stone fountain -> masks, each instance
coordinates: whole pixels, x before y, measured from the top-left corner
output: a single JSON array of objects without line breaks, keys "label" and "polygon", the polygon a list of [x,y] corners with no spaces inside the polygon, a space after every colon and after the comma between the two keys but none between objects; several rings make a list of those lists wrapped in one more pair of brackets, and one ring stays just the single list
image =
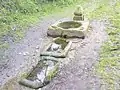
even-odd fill
[{"label": "stone fountain", "polygon": [[78,21],[84,21],[84,15],[83,8],[81,6],[77,6],[76,11],[75,9],[73,20]]},{"label": "stone fountain", "polygon": [[62,37],[69,38],[74,37],[81,38],[85,37],[88,31],[89,24],[89,20],[87,20],[84,16],[83,10],[82,7],[78,6],[77,5],[76,11],[75,9],[73,20],[69,19],[66,19],[60,20],[49,27],[48,30],[47,34],[50,36],[55,37]]},{"label": "stone fountain", "polygon": [[84,15],[82,7],[78,6],[77,6],[76,10],[75,10],[73,19],[66,19],[60,20],[49,27],[48,30],[47,34],[50,36],[54,37],[58,37],[54,39],[49,43],[49,44],[45,46],[44,50],[40,53],[40,60],[36,66],[36,67],[32,69],[29,73],[27,73],[26,77],[22,78],[19,82],[21,84],[28,87],[35,89],[41,88],[46,85],[54,78],[58,71],[59,67],[59,60],[57,59],[65,58],[67,55],[69,51],[72,44],[72,42],[64,38],[73,38],[71,37],[77,38],[81,38],[85,37],[87,32],[88,32],[89,22],[90,21],[86,19]]}]

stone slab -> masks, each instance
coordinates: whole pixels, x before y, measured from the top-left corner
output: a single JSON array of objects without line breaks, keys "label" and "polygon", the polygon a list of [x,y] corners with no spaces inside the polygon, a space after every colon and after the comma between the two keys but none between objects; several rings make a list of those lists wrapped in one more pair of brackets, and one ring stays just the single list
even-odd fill
[{"label": "stone slab", "polygon": [[[54,78],[58,71],[59,64],[57,60],[56,62],[56,59],[53,57],[49,58],[51,57],[47,57],[45,58],[41,58],[44,60],[39,61],[35,68],[34,69],[30,71],[31,72],[27,74],[26,77],[22,78],[19,82],[20,84],[30,88],[37,89],[41,88],[46,85]],[[53,66],[49,65],[48,64],[47,69],[45,64],[45,66],[41,65],[44,61],[49,64],[51,63],[49,62],[53,62],[55,64]],[[38,71],[38,68],[40,72],[36,72]],[[46,72],[43,73],[44,70]],[[37,78],[34,77],[38,76],[37,77]],[[44,74],[44,77],[43,75]]]}]

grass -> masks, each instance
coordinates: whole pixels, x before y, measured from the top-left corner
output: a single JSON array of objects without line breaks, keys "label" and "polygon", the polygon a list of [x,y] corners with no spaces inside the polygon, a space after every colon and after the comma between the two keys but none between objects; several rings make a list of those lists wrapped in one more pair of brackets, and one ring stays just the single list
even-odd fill
[{"label": "grass", "polygon": [[[7,37],[12,37],[13,41],[13,42],[17,42],[18,41],[25,36],[24,35],[24,34],[28,27],[35,24],[43,17],[50,15],[50,14],[62,12],[65,9],[70,9],[68,8],[72,7],[78,3],[76,2],[82,2],[82,3],[88,0],[83,1],[81,0],[82,1],[76,0],[69,0],[63,1],[65,0],[54,1],[50,1],[48,2],[47,0],[43,2],[38,0],[13,0],[7,1],[9,0],[3,0],[2,2],[1,0],[0,7],[0,28],[1,26],[0,31],[0,48],[4,48],[5,47],[4,45],[8,44],[9,46],[9,41],[3,39],[6,39],[3,37],[9,36]],[[7,44],[4,44],[5,43]]]},{"label": "grass", "polygon": [[[109,88],[106,89],[109,90],[119,90],[115,88],[118,84],[120,90],[119,80],[120,76],[120,19],[119,21],[120,17],[120,2],[118,1],[116,1],[116,3],[111,0],[98,0],[100,1],[95,3],[94,2],[93,7],[96,6],[96,8],[91,12],[93,13],[89,12],[94,8],[91,7],[86,9],[86,11],[90,11],[85,14],[89,17],[89,19],[93,20],[94,19],[102,20],[107,19],[110,23],[110,25],[108,25],[106,31],[108,34],[108,40],[101,46],[100,55],[100,59],[98,63],[96,65],[96,70],[97,74],[101,77],[103,81]],[[114,3],[112,6],[111,3]]]}]

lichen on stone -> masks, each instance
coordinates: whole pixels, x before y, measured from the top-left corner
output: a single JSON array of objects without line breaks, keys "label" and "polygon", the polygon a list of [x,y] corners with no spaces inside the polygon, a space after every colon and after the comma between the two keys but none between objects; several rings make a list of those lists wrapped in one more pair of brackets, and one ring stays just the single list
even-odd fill
[{"label": "lichen on stone", "polygon": [[54,78],[58,71],[59,64],[57,63],[52,71],[50,71],[46,77],[44,82],[46,83],[49,82]]}]

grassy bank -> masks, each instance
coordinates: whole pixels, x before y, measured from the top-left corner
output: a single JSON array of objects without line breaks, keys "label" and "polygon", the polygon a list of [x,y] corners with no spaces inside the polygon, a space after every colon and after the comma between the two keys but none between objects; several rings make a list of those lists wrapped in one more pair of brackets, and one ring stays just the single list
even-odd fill
[{"label": "grassy bank", "polygon": [[40,18],[48,15],[62,11],[67,7],[67,9],[72,6],[77,4],[78,2],[82,3],[88,0],[82,1],[84,0],[1,0],[0,7],[0,28],[0,48],[4,48],[9,46],[8,44],[12,42],[10,41],[14,42],[18,41],[22,38],[24,37],[24,30],[26,30],[26,28],[34,24],[38,21],[40,20]]},{"label": "grassy bank", "polygon": [[[107,27],[106,31],[108,35],[108,39],[102,46],[100,52],[100,59],[97,65],[96,66],[96,70],[98,75],[100,75],[103,81],[103,87],[105,83],[106,87],[107,85],[107,90],[119,90],[116,88],[120,88],[120,82],[119,84],[120,76],[120,2],[118,1],[115,2],[111,0],[99,0],[99,2],[96,2],[93,6],[93,8],[95,4],[97,7],[93,11],[89,13],[89,11],[87,14],[90,19],[100,19],[100,20],[104,19],[108,20],[110,24]],[[90,11],[89,9],[86,10]],[[92,9],[92,7],[89,8]],[[102,88],[100,89],[102,90]]]}]

